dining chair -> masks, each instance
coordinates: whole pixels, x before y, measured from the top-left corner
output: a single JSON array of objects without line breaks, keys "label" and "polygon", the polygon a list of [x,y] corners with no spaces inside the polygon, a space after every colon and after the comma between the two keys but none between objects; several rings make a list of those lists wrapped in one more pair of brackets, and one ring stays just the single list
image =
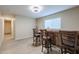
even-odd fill
[{"label": "dining chair", "polygon": [[56,45],[56,33],[53,31],[48,31],[48,35],[50,36],[51,42],[52,45]]},{"label": "dining chair", "polygon": [[41,30],[41,34],[42,44],[42,50],[41,50],[43,53],[44,47],[47,51],[47,53],[49,53],[51,49],[51,40],[49,34],[48,36],[48,31],[46,29],[42,29],[44,30]]},{"label": "dining chair", "polygon": [[61,44],[61,51],[62,55],[64,52],[65,54],[68,53],[72,54],[76,54],[78,49],[77,46],[78,35],[76,31],[60,31],[59,34],[60,34]]},{"label": "dining chair", "polygon": [[36,46],[40,45],[40,32],[39,34],[38,29],[34,28],[33,31],[33,45]]}]

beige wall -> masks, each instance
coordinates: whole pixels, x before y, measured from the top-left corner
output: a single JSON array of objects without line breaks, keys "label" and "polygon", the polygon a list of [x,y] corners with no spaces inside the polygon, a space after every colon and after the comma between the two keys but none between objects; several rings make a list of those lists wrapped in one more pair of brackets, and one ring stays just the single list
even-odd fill
[{"label": "beige wall", "polygon": [[40,18],[37,20],[37,24],[38,28],[44,28],[44,21],[47,20],[52,19],[57,17],[61,17],[61,29],[64,30],[79,30],[79,7],[75,7],[77,8],[71,8],[73,9],[66,10],[62,12],[51,15],[44,17]]},{"label": "beige wall", "polygon": [[35,19],[30,18],[23,16],[16,16],[15,21],[15,40],[17,40],[27,38],[32,37],[32,33],[33,35],[32,31],[33,32],[32,30],[35,26],[36,22],[35,24]]},{"label": "beige wall", "polygon": [[79,7],[75,8],[71,10],[69,10],[65,12],[63,12],[62,17],[62,29],[67,30],[78,30],[79,32]]}]

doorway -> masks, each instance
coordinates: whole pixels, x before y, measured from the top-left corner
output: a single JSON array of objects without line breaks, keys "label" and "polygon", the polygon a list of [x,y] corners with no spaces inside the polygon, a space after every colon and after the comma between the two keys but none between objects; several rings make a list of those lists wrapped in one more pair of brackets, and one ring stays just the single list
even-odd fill
[{"label": "doorway", "polygon": [[4,20],[4,40],[7,41],[12,40],[12,21],[10,20]]}]

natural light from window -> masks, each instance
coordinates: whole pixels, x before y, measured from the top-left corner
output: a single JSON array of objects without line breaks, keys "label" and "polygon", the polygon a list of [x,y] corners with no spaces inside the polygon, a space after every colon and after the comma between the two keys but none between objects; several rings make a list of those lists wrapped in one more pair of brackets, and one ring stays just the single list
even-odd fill
[{"label": "natural light from window", "polygon": [[61,18],[59,17],[60,18],[48,19],[50,20],[45,20],[45,28],[48,29],[46,28],[55,29],[61,29]]}]

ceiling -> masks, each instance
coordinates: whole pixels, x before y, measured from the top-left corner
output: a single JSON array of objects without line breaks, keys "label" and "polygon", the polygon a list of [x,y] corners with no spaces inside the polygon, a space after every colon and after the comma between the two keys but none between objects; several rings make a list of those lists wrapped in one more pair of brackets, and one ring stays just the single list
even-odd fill
[{"label": "ceiling", "polygon": [[0,5],[0,12],[7,14],[11,14],[18,15],[25,16],[33,18],[37,18],[45,16],[59,12],[65,10],[75,7],[77,6],[73,5],[41,5],[43,6],[43,10],[39,13],[35,13],[31,12],[30,8],[29,10],[29,5]]}]

